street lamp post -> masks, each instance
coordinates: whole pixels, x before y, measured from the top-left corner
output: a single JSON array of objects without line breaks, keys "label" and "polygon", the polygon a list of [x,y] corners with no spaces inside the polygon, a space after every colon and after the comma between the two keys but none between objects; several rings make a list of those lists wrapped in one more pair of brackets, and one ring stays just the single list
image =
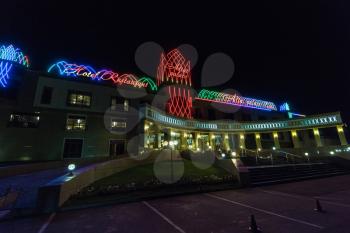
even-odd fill
[{"label": "street lamp post", "polygon": [[171,154],[171,183],[175,182],[174,181],[174,175],[173,160],[173,152],[172,152],[175,146],[178,145],[178,141],[174,140],[175,141],[170,141],[169,143],[171,150],[170,148]]}]

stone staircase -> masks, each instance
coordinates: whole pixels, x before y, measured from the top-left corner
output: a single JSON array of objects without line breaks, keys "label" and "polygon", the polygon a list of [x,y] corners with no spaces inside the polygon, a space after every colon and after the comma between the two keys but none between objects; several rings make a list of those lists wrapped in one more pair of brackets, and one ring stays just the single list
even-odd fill
[{"label": "stone staircase", "polygon": [[350,170],[344,169],[330,163],[304,163],[302,164],[290,164],[270,166],[264,166],[248,167],[250,173],[251,185],[256,186],[272,184],[301,180],[339,175],[350,174]]}]

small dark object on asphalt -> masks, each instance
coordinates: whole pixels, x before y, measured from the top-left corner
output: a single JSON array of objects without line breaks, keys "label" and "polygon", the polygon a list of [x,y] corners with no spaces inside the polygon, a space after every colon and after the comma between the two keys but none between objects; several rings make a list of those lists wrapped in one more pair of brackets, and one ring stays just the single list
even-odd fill
[{"label": "small dark object on asphalt", "polygon": [[319,200],[317,198],[316,200],[316,208],[314,210],[318,212],[323,212],[321,213],[325,212],[322,207]]},{"label": "small dark object on asphalt", "polygon": [[254,233],[261,233],[261,231],[258,227],[256,223],[255,216],[253,215],[251,215],[251,219],[250,223],[251,221],[250,225],[249,230]]}]

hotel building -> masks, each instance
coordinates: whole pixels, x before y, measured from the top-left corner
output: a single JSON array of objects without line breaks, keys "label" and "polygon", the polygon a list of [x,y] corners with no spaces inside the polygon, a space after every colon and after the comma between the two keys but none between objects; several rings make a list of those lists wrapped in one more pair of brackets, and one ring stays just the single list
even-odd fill
[{"label": "hotel building", "polygon": [[344,123],[339,112],[326,113],[315,115],[305,115],[293,113],[287,103],[276,104],[269,101],[244,97],[237,93],[228,93],[206,89],[193,90],[190,63],[177,48],[165,54],[160,54],[160,61],[156,78],[140,77],[133,74],[119,74],[111,70],[98,70],[90,66],[77,64],[66,61],[60,61],[49,66],[47,72],[31,70],[28,58],[18,49],[10,45],[0,47],[0,161],[38,160],[58,160],[72,158],[103,157],[112,157],[127,153],[136,155],[145,150],[155,150],[168,147],[170,141],[175,149],[182,150],[202,151],[209,150],[220,152],[241,154],[245,150],[255,150],[319,148],[328,146],[347,145]]}]

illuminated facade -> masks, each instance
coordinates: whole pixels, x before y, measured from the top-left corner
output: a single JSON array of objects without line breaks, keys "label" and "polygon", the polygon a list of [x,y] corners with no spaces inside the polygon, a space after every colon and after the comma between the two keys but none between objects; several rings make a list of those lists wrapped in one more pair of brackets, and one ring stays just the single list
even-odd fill
[{"label": "illuminated facade", "polygon": [[[120,74],[109,69],[96,69],[90,66],[61,61],[50,65],[47,72],[28,71],[29,59],[13,46],[1,46],[0,51],[0,149],[0,161],[29,160],[57,160],[69,158],[100,157],[117,156],[127,151],[135,153],[146,150],[154,150],[166,147],[169,141],[177,141],[176,148],[180,150],[238,152],[243,149],[258,150],[270,150],[274,148],[319,148],[332,145],[347,145],[345,134],[346,129],[339,112],[310,116],[292,113],[288,103],[277,105],[273,102],[205,89],[199,90],[197,95],[192,90],[192,82],[190,62],[176,49],[161,55],[160,62],[155,79],[136,74]],[[155,104],[155,99],[160,100],[161,104]]]}]

